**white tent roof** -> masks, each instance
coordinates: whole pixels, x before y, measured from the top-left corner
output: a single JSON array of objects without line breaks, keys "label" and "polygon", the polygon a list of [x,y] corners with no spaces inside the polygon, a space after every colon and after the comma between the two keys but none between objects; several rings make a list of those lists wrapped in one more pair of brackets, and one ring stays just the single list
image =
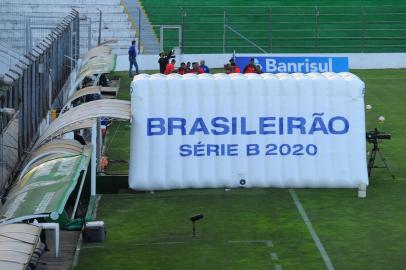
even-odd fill
[{"label": "white tent roof", "polygon": [[52,122],[48,128],[38,140],[34,146],[35,150],[45,142],[59,135],[78,129],[91,127],[93,120],[99,117],[107,117],[125,120],[130,120],[130,101],[106,99],[97,100],[82,104],[76,107],[71,109]]},{"label": "white tent roof", "polygon": [[37,246],[40,242],[40,236],[41,228],[34,225],[26,224],[12,224],[0,225],[0,269],[9,270],[21,270],[26,269]]}]

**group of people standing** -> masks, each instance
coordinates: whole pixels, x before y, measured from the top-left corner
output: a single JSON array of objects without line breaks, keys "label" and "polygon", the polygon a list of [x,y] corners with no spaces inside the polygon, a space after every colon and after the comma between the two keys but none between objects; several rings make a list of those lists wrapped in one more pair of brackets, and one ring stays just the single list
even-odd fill
[{"label": "group of people standing", "polygon": [[[255,59],[253,58],[251,58],[249,63],[245,66],[242,72],[242,73],[246,74],[247,73],[255,73],[260,74],[262,73],[261,66],[259,65],[255,65]],[[229,74],[234,73],[241,73],[241,69],[240,68],[235,62],[233,58],[231,58],[228,63],[224,65],[225,73]]]},{"label": "group of people standing", "polygon": [[160,52],[160,57],[158,61],[160,68],[160,73],[167,75],[173,73],[177,73],[181,75],[183,75],[189,73],[195,74],[210,73],[210,70],[206,64],[205,66],[205,61],[201,59],[200,63],[196,62],[190,63],[192,62],[186,62],[188,63],[183,62],[181,63],[179,68],[175,68],[176,61],[175,59],[169,60],[174,57],[173,53],[168,53],[166,56],[164,52]]},{"label": "group of people standing", "polygon": [[[179,68],[175,68],[176,61],[175,59],[174,50],[172,50],[166,54],[163,52],[160,53],[158,62],[160,67],[160,73],[167,75],[173,73],[177,73],[181,75],[190,73],[195,74],[210,73],[210,68],[206,65],[204,60],[201,60],[200,63],[196,62],[190,63],[192,62],[182,62]],[[129,77],[132,78],[132,67],[134,66],[136,70],[136,74],[139,75],[138,65],[136,59],[136,55],[135,40],[130,47],[128,52],[130,65],[129,72]],[[242,73],[255,73],[259,74],[262,73],[260,65],[255,65],[255,59],[251,58],[249,63],[245,66]],[[224,65],[225,73],[229,74],[234,73],[241,73],[240,67],[235,63],[234,58],[231,58],[228,63]]]}]

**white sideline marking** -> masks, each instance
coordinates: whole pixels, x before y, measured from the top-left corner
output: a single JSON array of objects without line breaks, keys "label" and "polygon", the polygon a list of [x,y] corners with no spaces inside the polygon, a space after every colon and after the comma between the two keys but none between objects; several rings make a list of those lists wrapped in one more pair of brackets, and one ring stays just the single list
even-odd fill
[{"label": "white sideline marking", "polygon": [[279,259],[277,253],[270,253],[272,260],[278,260]]},{"label": "white sideline marking", "polygon": [[276,265],[275,266],[275,270],[282,270],[282,268],[283,270],[282,265],[278,264]]},{"label": "white sideline marking", "polygon": [[267,246],[270,247],[274,247],[273,243],[270,239],[268,242],[267,240]]},{"label": "white sideline marking", "polygon": [[306,224],[307,228],[311,235],[321,255],[328,270],[334,270],[334,267],[325,249],[324,248],[322,243],[313,227],[311,222],[306,213],[305,210],[300,202],[298,197],[296,193],[293,189],[289,189],[289,192],[305,224]]}]

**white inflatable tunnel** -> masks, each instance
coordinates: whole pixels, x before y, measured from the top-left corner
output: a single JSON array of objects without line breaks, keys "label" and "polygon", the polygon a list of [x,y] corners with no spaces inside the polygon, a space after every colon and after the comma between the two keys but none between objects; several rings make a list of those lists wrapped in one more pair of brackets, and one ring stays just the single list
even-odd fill
[{"label": "white inflatable tunnel", "polygon": [[235,187],[354,188],[362,184],[368,185],[366,154],[364,102],[364,83],[356,76],[350,73],[310,73],[306,74],[252,74],[248,75],[236,74],[167,75],[139,75],[134,78],[131,87],[131,114],[132,123],[129,186],[137,190],[164,190],[169,189]]}]

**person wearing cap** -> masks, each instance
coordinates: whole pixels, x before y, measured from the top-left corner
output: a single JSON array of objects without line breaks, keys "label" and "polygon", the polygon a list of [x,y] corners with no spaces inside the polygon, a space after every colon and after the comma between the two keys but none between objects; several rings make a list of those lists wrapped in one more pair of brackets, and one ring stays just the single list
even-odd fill
[{"label": "person wearing cap", "polygon": [[201,67],[204,71],[204,73],[210,73],[210,68],[209,70],[208,66],[205,65],[205,60],[201,60],[200,63],[200,69]]},{"label": "person wearing cap", "polygon": [[243,71],[244,74],[249,73],[255,73],[257,72],[254,62],[255,61],[254,58],[251,58],[249,64],[245,66],[244,70]]},{"label": "person wearing cap", "polygon": [[171,63],[168,63],[165,70],[164,74],[167,75],[173,73],[175,69],[175,65],[176,61],[177,60],[173,59],[172,58]]}]

